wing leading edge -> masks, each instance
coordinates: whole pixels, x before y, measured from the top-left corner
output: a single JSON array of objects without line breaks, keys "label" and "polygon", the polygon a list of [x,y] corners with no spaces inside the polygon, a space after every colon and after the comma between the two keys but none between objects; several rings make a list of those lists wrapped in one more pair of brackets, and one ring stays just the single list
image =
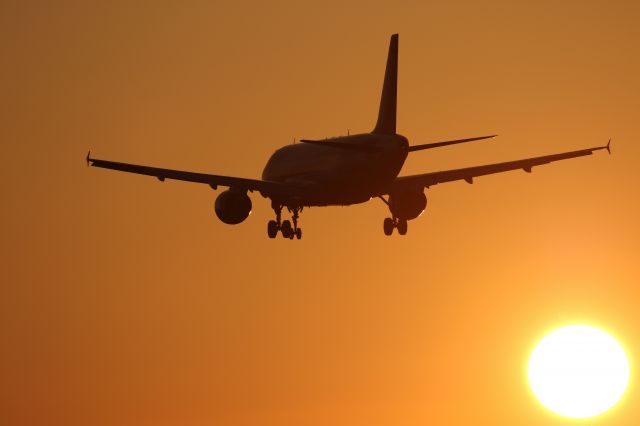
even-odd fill
[{"label": "wing leading edge", "polygon": [[152,167],[141,165],[110,161],[91,158],[89,152],[86,159],[88,165],[108,169],[151,176],[161,181],[168,179],[207,184],[216,190],[218,186],[224,186],[236,189],[251,191],[257,191],[266,196],[295,196],[300,194],[300,188],[296,186],[284,183],[253,179],[217,175],[160,168]]},{"label": "wing leading edge", "polygon": [[590,155],[599,150],[606,150],[610,153],[610,145],[611,139],[606,145],[591,148],[525,159],[472,167],[434,172],[408,176],[399,177],[388,186],[381,195],[419,188],[427,188],[436,184],[460,180],[464,180],[469,183],[473,183],[474,178],[486,175],[521,169],[529,173],[531,172],[533,167],[546,164],[557,161],[584,156]]}]

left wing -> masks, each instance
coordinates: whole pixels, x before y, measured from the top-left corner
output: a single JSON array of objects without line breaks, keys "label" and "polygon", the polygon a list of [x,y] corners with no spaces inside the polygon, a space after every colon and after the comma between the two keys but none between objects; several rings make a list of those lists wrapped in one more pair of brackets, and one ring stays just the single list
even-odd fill
[{"label": "left wing", "polygon": [[88,152],[86,160],[88,165],[96,167],[151,176],[155,177],[159,180],[171,179],[206,184],[215,189],[219,186],[223,186],[252,191],[256,190],[265,196],[299,196],[303,190],[301,187],[284,183],[254,179],[233,177],[177,170],[152,167],[141,165],[117,162],[92,158]]},{"label": "left wing", "polygon": [[610,139],[607,145],[580,150],[561,153],[513,161],[465,168],[448,170],[408,176],[399,177],[388,186],[383,191],[380,195],[407,190],[429,187],[437,184],[459,180],[464,180],[469,183],[473,183],[475,177],[521,169],[529,173],[532,171],[532,167],[550,163],[561,160],[590,155],[595,151],[606,149],[610,154]]}]

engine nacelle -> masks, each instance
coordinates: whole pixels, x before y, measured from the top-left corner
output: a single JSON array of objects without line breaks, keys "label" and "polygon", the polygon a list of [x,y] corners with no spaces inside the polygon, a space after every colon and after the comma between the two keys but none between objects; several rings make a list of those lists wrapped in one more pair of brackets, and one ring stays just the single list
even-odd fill
[{"label": "engine nacelle", "polygon": [[252,202],[246,192],[236,191],[230,189],[219,194],[215,201],[215,212],[218,218],[223,222],[227,224],[238,224],[244,221],[248,217],[251,212],[252,206]]},{"label": "engine nacelle", "polygon": [[410,220],[417,218],[425,209],[427,204],[427,199],[423,191],[417,191],[415,192],[406,192],[391,194],[389,198],[389,206],[391,211],[394,216],[401,219]]}]

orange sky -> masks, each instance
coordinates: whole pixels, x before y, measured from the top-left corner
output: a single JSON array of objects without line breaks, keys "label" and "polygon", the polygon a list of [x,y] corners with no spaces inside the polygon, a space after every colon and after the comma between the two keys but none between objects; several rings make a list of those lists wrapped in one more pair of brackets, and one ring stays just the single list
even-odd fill
[{"label": "orange sky", "polygon": [[[0,423],[4,425],[537,425],[639,425],[638,377],[640,346],[639,224],[640,132],[640,3],[632,1],[504,1],[475,2],[255,2],[116,2],[24,1],[0,5],[0,132],[2,147],[0,230]],[[402,174],[473,165],[600,145],[612,137],[614,151],[537,168],[533,174],[514,172],[430,188],[428,211],[410,224],[407,237],[384,237],[381,224],[388,210],[379,200],[358,206],[308,209],[302,213],[303,241],[268,240],[265,223],[273,216],[268,201],[255,194],[253,215],[240,226],[224,226],[213,214],[214,193],[209,187],[87,168],[83,159],[89,147],[98,158],[256,178],[272,151],[296,137],[316,138],[371,130],[375,121],[389,35],[400,32],[398,128],[413,144],[498,133],[495,140],[411,154]],[[590,421],[567,421],[541,408],[528,389],[525,369],[528,353],[539,338],[558,325],[582,321],[610,330],[626,348],[634,372],[625,399],[611,411]]]}]

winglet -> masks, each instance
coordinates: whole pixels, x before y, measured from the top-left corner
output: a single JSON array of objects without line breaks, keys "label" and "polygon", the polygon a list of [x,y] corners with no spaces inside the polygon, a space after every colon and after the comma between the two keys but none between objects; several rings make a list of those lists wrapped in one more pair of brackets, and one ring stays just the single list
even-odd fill
[{"label": "winglet", "polygon": [[606,146],[606,148],[609,154],[611,155],[610,142],[611,144],[611,138],[610,138]]},{"label": "winglet", "polygon": [[90,166],[90,163],[92,159],[91,160],[90,154],[90,150],[89,150],[86,157],[87,166]]}]

